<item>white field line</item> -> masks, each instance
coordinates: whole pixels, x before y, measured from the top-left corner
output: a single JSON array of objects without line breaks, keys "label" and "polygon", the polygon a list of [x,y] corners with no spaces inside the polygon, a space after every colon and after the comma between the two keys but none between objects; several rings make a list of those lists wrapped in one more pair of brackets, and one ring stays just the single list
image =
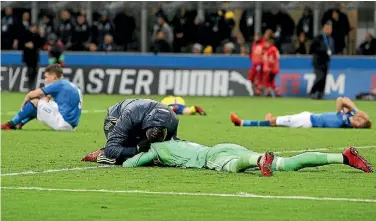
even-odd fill
[{"label": "white field line", "polygon": [[[107,165],[103,165],[101,166],[93,166],[85,167],[67,168],[53,169],[41,171],[27,171],[21,172],[5,173],[0,175],[3,176],[12,176],[27,175],[34,174],[47,173],[62,172],[69,171],[86,170],[93,169],[111,167],[115,167],[113,166]],[[297,153],[311,151],[321,151],[330,150],[327,148],[318,148],[320,149],[316,149],[296,150],[288,151],[274,152],[277,153]],[[376,148],[376,146],[358,146],[357,149],[365,149]],[[336,149],[343,150],[348,147],[342,147],[340,148],[334,148]]]},{"label": "white field line", "polygon": [[[102,113],[106,113],[108,111],[106,110],[82,110],[81,113],[86,114]],[[12,115],[14,115],[18,113],[19,112],[14,111],[10,111],[8,112],[1,112],[1,115],[7,116]]]},{"label": "white field line", "polygon": [[73,168],[69,168],[53,169],[41,171],[26,171],[22,172],[6,173],[0,175],[3,176],[10,176],[27,175],[33,174],[48,173],[60,172],[69,171],[88,170],[93,169],[102,168],[113,167],[115,166],[106,165],[102,165],[100,166],[80,167]]},{"label": "white field line", "polygon": [[341,198],[323,197],[301,196],[281,196],[265,195],[261,195],[245,193],[230,194],[212,193],[200,193],[178,192],[162,192],[142,190],[116,190],[94,189],[61,189],[53,188],[31,187],[1,187],[1,189],[10,190],[21,190],[42,191],[46,191],[69,192],[89,192],[110,193],[114,193],[137,194],[163,195],[191,196],[201,196],[224,197],[249,198],[277,199],[283,199],[304,200],[327,201],[340,201],[355,202],[372,203],[376,203],[376,199],[371,199],[349,198]]}]

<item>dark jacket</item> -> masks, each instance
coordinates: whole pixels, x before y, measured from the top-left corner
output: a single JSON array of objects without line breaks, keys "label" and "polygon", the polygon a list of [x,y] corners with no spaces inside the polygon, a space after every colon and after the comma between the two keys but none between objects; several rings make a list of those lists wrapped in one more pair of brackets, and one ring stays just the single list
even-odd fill
[{"label": "dark jacket", "polygon": [[134,99],[127,99],[110,107],[108,110],[109,115],[118,119],[113,129],[109,132],[106,148],[118,147],[129,148],[136,147],[139,141],[147,139],[145,134],[146,129],[158,126],[167,127],[167,134],[166,141],[176,137],[179,121],[176,115],[169,107],[154,100]]},{"label": "dark jacket", "polygon": [[374,38],[371,39],[373,40],[367,41],[362,42],[362,43],[357,50],[357,54],[362,55],[376,55],[376,39]]},{"label": "dark jacket", "polygon": [[75,23],[72,36],[71,42],[72,40],[72,46],[71,50],[78,51],[85,51],[87,47],[90,36],[90,28],[89,26],[86,22],[82,24]]},{"label": "dark jacket", "polygon": [[[37,64],[39,61],[39,53],[43,43],[42,39],[39,35],[39,33],[33,33],[29,31],[27,31],[23,37],[23,41],[19,43],[22,46],[23,50],[23,62],[27,64],[28,65],[37,65]],[[32,48],[25,47],[25,44],[29,42],[32,42],[34,47]]]},{"label": "dark jacket", "polygon": [[313,15],[309,14],[310,15],[304,16],[299,20],[296,30],[296,35],[299,36],[301,32],[304,32],[306,36],[308,39],[312,39],[313,37]]},{"label": "dark jacket", "polygon": [[[343,49],[347,46],[346,45],[345,39],[348,34],[350,30],[350,27],[347,15],[337,9],[331,9],[327,11],[326,11],[323,16],[321,22],[322,26],[323,25],[329,21],[331,21],[333,30],[332,35],[335,44],[334,47],[334,54],[337,54],[342,53]],[[339,15],[339,17],[338,21],[335,21],[332,17],[332,15],[333,11],[337,11]]]},{"label": "dark jacket", "polygon": [[[324,36],[325,35],[322,34],[318,35],[312,40],[310,48],[310,54],[314,55],[313,56],[312,59],[313,65],[317,65],[321,66],[324,65],[328,65],[330,60],[330,56],[328,54],[328,48],[324,40]],[[332,38],[328,36],[328,40],[330,45],[330,49],[333,55],[334,51],[334,43]]]}]

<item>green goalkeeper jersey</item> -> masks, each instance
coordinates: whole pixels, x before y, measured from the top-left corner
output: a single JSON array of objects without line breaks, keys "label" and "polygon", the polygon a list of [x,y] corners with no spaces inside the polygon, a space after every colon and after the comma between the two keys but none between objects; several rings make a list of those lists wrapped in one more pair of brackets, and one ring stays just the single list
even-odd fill
[{"label": "green goalkeeper jersey", "polygon": [[140,153],[133,157],[127,160],[123,163],[123,167],[136,167],[149,164],[156,160],[163,165],[172,167],[195,168],[204,168],[206,162],[206,158],[208,154],[210,148],[199,144],[183,141],[165,141],[167,142],[155,143],[151,144],[151,147],[148,152]]}]

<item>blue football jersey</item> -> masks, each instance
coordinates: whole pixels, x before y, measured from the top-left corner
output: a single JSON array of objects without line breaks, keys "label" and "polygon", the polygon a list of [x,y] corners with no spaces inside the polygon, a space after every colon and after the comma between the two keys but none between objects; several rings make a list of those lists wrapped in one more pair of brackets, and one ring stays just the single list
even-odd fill
[{"label": "blue football jersey", "polygon": [[337,112],[339,113],[333,112],[328,112],[330,113],[314,114],[311,115],[311,119],[312,127],[329,128],[337,128],[352,127],[350,121],[350,117],[353,115],[349,113]]},{"label": "blue football jersey", "polygon": [[60,114],[63,116],[64,120],[68,123],[73,127],[75,127],[78,125],[81,114],[82,104],[82,94],[79,88],[75,85],[69,81],[65,79],[60,79],[55,82],[45,86],[45,87],[41,88],[46,95],[51,95],[56,103],[57,103]]}]

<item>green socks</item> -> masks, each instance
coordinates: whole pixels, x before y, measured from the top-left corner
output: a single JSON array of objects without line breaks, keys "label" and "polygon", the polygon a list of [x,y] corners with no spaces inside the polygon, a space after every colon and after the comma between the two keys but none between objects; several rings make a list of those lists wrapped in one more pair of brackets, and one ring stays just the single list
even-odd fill
[{"label": "green socks", "polygon": [[274,161],[273,162],[273,170],[278,171],[295,171],[308,167],[314,167],[326,165],[331,164],[343,164],[343,155],[341,154],[330,154],[315,152],[307,152],[295,156],[286,158],[280,157],[275,157]]}]

